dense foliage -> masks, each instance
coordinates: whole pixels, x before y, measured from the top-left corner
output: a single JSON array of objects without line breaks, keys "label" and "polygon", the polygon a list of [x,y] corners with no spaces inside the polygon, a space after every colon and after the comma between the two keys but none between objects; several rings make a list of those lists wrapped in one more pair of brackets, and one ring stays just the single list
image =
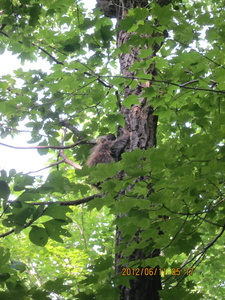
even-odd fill
[{"label": "dense foliage", "polygon": [[[5,143],[4,138],[21,134],[20,129],[25,127],[30,133],[29,144],[41,155],[49,155],[49,176],[43,180],[39,175],[18,173],[14,170],[1,170],[0,185],[1,211],[0,284],[0,299],[116,299],[118,295],[117,285],[128,285],[131,276],[114,276],[113,264],[114,254],[115,225],[119,225],[122,230],[124,239],[120,247],[126,257],[136,249],[161,249],[163,255],[130,265],[131,268],[159,265],[162,270],[163,290],[159,293],[163,299],[181,298],[186,299],[222,299],[224,294],[224,249],[225,211],[224,205],[225,159],[225,131],[224,74],[225,47],[224,4],[220,1],[176,1],[161,8],[154,0],[145,8],[136,8],[130,11],[121,23],[119,28],[133,33],[132,38],[116,50],[116,34],[115,24],[96,9],[90,13],[86,13],[81,2],[72,0],[1,0],[0,12],[0,51],[2,55],[6,49],[18,56],[22,66],[14,74],[1,76],[0,85],[0,117],[1,143]],[[134,94],[123,101],[123,92],[126,85],[136,86],[138,81],[147,82],[143,95],[149,99],[159,117],[157,132],[157,147],[146,150],[137,149],[123,154],[123,159],[118,163],[110,163],[110,167],[102,164],[89,169],[84,165],[91,147],[89,140],[97,136],[116,132],[118,125],[124,126],[124,119],[119,113],[117,92],[124,104],[128,107],[139,102]],[[120,74],[117,61],[118,53],[129,53],[131,46],[141,46],[140,60],[135,62],[132,68],[137,71],[137,78],[123,78]],[[166,29],[168,35],[156,56],[152,57],[144,45],[163,42],[162,34],[151,38],[153,32],[163,33]],[[41,60],[40,69],[23,72],[23,62]],[[98,191],[91,187],[90,182],[102,182],[107,178],[113,178],[103,183],[102,193],[107,191],[107,195],[98,197]],[[156,63],[157,73],[153,78],[143,72],[152,63]],[[141,241],[125,242],[132,239],[137,230],[141,230]],[[117,196],[120,190],[133,185],[127,195]],[[122,170],[126,175],[123,181],[113,176]],[[47,60],[51,68],[45,73],[41,66]],[[147,179],[134,185],[135,179],[141,176]],[[71,161],[83,167],[73,169]],[[153,183],[155,192],[148,192]],[[124,214],[122,218],[116,219],[117,214]],[[23,85],[18,85],[18,79],[22,79]]]}]

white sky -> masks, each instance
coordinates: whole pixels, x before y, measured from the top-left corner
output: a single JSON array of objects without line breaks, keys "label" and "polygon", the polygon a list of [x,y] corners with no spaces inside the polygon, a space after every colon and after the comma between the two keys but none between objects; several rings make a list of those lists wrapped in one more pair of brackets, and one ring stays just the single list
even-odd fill
[{"label": "white sky", "polygon": [[[40,156],[36,150],[21,150],[13,149],[0,145],[0,170],[4,168],[7,172],[11,169],[16,169],[17,172],[21,172],[25,173],[38,170],[48,165],[47,163],[48,155]],[[12,75],[14,70],[21,68],[25,71],[27,71],[30,69],[41,69],[46,71],[50,68],[46,61],[40,61],[33,63],[26,63],[23,67],[15,54],[14,56],[9,52],[4,52],[0,57],[0,76],[8,74]],[[0,137],[0,142],[11,145],[16,146],[27,146],[26,142],[30,139],[29,134],[23,133],[13,139],[9,137],[2,140]],[[88,0],[84,0],[85,6],[87,8],[90,10],[94,8],[96,1]],[[48,170],[40,172],[45,176],[48,174]],[[37,176],[41,173],[35,173]]]}]

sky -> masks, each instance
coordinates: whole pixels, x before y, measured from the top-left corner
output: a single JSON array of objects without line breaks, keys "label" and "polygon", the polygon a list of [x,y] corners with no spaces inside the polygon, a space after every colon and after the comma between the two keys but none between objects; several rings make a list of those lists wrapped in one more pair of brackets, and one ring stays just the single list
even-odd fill
[{"label": "sky", "polygon": [[[0,145],[0,152],[1,156],[0,161],[0,170],[4,168],[7,172],[11,169],[16,169],[17,172],[27,173],[31,171],[36,171],[48,165],[48,155],[40,156],[36,150],[23,150],[11,149],[7,147]],[[0,75],[13,74],[13,70],[15,70],[22,67],[24,71],[28,71],[30,69],[39,69],[41,68],[46,71],[50,68],[48,63],[45,61],[39,61],[32,63],[26,63],[22,66],[16,55],[13,55],[9,52],[5,51],[4,53],[0,55]],[[9,137],[2,140],[0,136],[0,142],[11,145],[16,146],[27,146],[27,141],[30,139],[29,134],[24,133],[17,136],[13,139]],[[85,7],[90,10],[95,7],[95,1],[91,0],[84,0]],[[49,170],[47,170],[40,172],[34,174],[39,175],[47,176]]]}]

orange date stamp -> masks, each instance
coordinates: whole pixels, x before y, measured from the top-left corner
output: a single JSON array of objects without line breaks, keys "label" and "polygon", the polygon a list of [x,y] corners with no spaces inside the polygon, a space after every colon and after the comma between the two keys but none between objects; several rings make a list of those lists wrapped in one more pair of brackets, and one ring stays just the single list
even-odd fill
[{"label": "orange date stamp", "polygon": [[126,267],[122,268],[122,275],[125,276],[149,276],[157,276],[155,275],[164,276],[168,275],[177,276],[184,275],[186,275],[184,276],[193,275],[194,269],[195,268],[169,268],[171,269],[162,268],[124,268]]}]

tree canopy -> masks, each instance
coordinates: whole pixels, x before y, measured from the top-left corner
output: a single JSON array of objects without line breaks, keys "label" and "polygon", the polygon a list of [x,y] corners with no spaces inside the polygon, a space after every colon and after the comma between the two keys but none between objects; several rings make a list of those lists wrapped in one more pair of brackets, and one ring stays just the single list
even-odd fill
[{"label": "tree canopy", "polygon": [[[154,276],[152,267],[157,266],[162,279],[162,289],[158,294],[164,299],[212,299],[222,299],[224,294],[225,260],[224,251],[225,209],[225,105],[224,100],[225,50],[224,3],[220,1],[150,1],[143,7],[135,6],[116,24],[115,20],[104,15],[98,7],[88,12],[80,0],[0,0],[0,54],[8,50],[20,60],[21,68],[15,70],[13,75],[5,74],[0,78],[0,126],[1,134],[0,147],[13,147],[19,161],[18,149],[27,149],[49,157],[49,174],[46,179],[39,173],[17,173],[14,169],[0,171],[1,222],[0,229],[1,244],[0,251],[0,299],[94,299],[120,299],[118,286],[129,286],[129,281],[136,276]],[[134,93],[126,97],[124,91],[129,85],[133,90],[142,84],[142,95],[154,109],[154,115],[158,116],[156,147],[145,149],[140,147],[124,153],[121,160],[107,165],[101,164],[88,168],[85,163],[94,144],[93,138],[111,133],[116,134],[126,123],[120,109],[121,105],[128,109],[139,105],[139,96]],[[120,72],[118,55],[129,55],[133,48],[139,48],[137,56],[129,70],[134,76],[126,76]],[[4,139],[9,136],[23,135],[24,130],[29,132],[30,139],[24,147],[7,144]],[[127,258],[138,249],[151,253],[156,249],[162,250],[159,256],[130,262]],[[122,264],[124,268],[122,274],[114,275],[114,254],[119,251],[123,252]],[[28,61],[40,61],[40,69],[24,71],[23,64]],[[119,31],[131,33],[128,40],[118,46],[116,38]],[[116,226],[122,233],[122,242],[115,248]],[[91,186],[102,181],[101,191]],[[156,45],[160,45],[153,56],[150,49]],[[49,62],[49,70],[45,72],[41,66]],[[157,72],[146,72],[152,65]],[[134,237],[137,231],[141,232],[137,241]],[[124,174],[122,179],[117,175]],[[117,1],[121,6],[123,1]]]}]

